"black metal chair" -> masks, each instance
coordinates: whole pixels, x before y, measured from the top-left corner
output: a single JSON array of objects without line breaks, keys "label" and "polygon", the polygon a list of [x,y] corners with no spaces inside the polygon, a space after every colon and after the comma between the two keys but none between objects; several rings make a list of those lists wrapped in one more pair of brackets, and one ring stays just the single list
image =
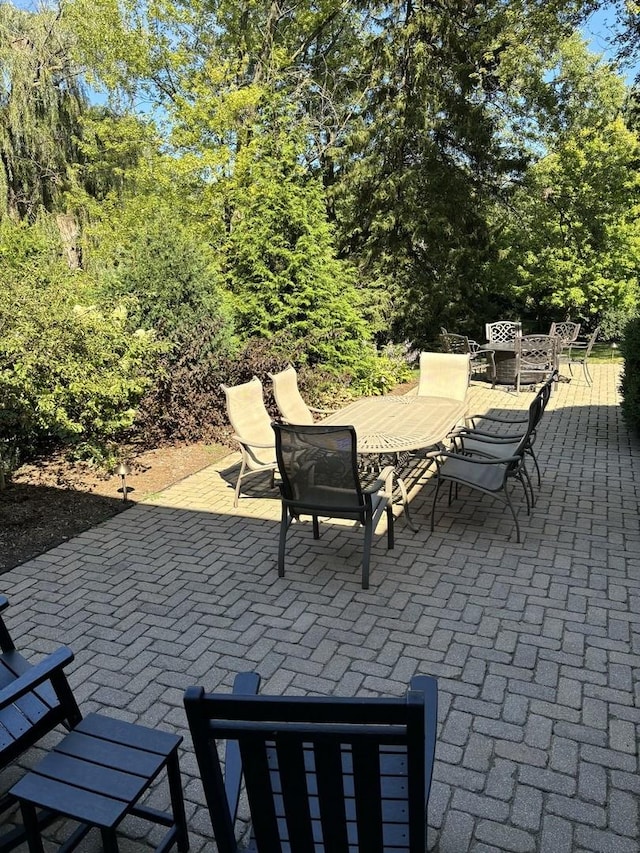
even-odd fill
[{"label": "black metal chair", "polygon": [[478,367],[485,370],[492,383],[492,389],[496,385],[496,369],[494,352],[490,350],[482,350],[476,341],[465,336],[448,332],[446,329],[442,328],[440,337],[441,339],[443,350],[448,353],[461,354],[468,354],[470,358],[470,378],[476,371]]},{"label": "black metal chair", "polygon": [[[549,401],[554,383],[557,379],[557,370],[547,380],[539,390],[525,417],[502,416],[484,413],[466,417],[467,426],[456,431],[453,435],[454,440],[461,438],[460,450],[463,447],[468,452],[491,456],[507,456],[516,448],[525,432],[529,431],[529,440],[524,449],[525,454],[531,457],[537,474],[538,489],[541,487],[541,473],[534,446],[537,436],[537,427]],[[538,406],[538,398],[543,405]]]},{"label": "black metal chair", "polygon": [[472,454],[464,444],[455,451],[439,450],[427,455],[436,461],[436,485],[431,514],[431,531],[434,531],[435,511],[441,486],[444,482],[449,482],[449,506],[452,502],[454,489],[457,497],[459,486],[465,486],[471,489],[499,499],[509,507],[514,521],[517,542],[520,542],[520,527],[508,486],[510,480],[516,479],[522,484],[525,494],[528,513],[530,509],[529,490],[531,486],[524,462],[524,454],[532,431],[539,421],[543,407],[542,399],[537,395],[529,409],[529,427],[514,446],[502,447],[495,444],[491,447],[492,456],[486,450],[481,454]]},{"label": "black metal chair", "polygon": [[585,380],[590,387],[593,380],[588,368],[588,360],[600,330],[598,326],[593,332],[588,340],[584,341],[575,341],[568,346],[566,356],[564,353],[560,355],[560,362],[569,366],[570,375],[573,375],[572,368],[573,365],[582,365]]},{"label": "black metal chair", "polygon": [[363,487],[358,471],[357,443],[355,429],[351,426],[308,425],[274,424],[276,455],[281,480],[280,484],[282,507],[278,559],[278,575],[284,577],[286,535],[291,523],[304,515],[312,517],[314,539],[319,539],[319,517],[350,519],[361,523],[366,528],[362,564],[362,589],[368,589],[370,556],[373,534],[382,513],[387,515],[387,542],[389,550],[393,548],[394,538],[392,503],[392,481],[394,469],[390,466],[382,470],[373,483]]},{"label": "black metal chair", "polygon": [[558,367],[559,351],[558,346],[559,338],[546,335],[528,335],[515,338],[516,378],[515,387],[518,394],[522,384],[534,384],[541,380],[546,381],[556,372]]},{"label": "black metal chair", "polygon": [[[73,653],[69,648],[61,647],[36,664],[29,663],[17,650],[4,620],[0,615],[0,740],[0,767],[5,767],[44,736],[61,724],[69,730],[81,720],[81,715],[64,673],[64,668],[73,661]],[[14,830],[0,836],[0,853],[10,850],[24,841],[24,831]],[[14,804],[16,798],[6,794],[0,798],[0,813],[4,812]],[[5,596],[0,596],[0,612],[5,610],[9,603]]]},{"label": "black metal chair", "polygon": [[[294,853],[422,853],[426,850],[426,815],[435,753],[437,713],[437,681],[429,676],[414,676],[405,698],[286,697],[258,696],[259,676],[253,672],[237,675],[232,694],[207,694],[202,687],[190,687],[185,693],[184,702],[216,843],[219,853],[288,851]],[[235,829],[241,785],[244,780],[252,824],[251,840],[246,848],[236,842]],[[226,739],[224,770],[216,747],[216,739]]]}]

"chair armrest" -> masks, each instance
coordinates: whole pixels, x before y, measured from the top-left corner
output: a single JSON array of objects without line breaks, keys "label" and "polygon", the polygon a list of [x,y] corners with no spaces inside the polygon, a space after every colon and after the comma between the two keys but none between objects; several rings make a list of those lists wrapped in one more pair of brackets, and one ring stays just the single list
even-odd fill
[{"label": "chair armrest", "polygon": [[74,655],[70,648],[61,647],[24,673],[0,690],[0,710],[12,704],[25,695],[33,691],[33,689],[46,681],[51,681],[60,700],[64,701],[68,697],[60,696],[58,688],[60,675],[64,678],[63,669],[66,665],[73,661]]},{"label": "chair armrest", "polygon": [[470,454],[466,454],[446,451],[437,451],[432,454],[428,454],[429,458],[433,458],[438,464],[440,458],[452,458],[475,464],[486,465],[503,465],[522,461],[522,455],[496,459],[485,457],[476,457]]},{"label": "chair armrest", "polygon": [[[242,762],[238,742],[234,740],[227,740],[225,752],[225,791],[233,825],[236,821],[242,780]],[[244,672],[236,674],[232,691],[233,695],[257,695],[260,684],[260,674],[253,672]]]},{"label": "chair armrest", "polygon": [[452,438],[463,438],[466,436],[482,441],[507,442],[520,439],[524,433],[493,433],[488,431],[477,429],[463,428],[455,434]]},{"label": "chair armrest", "polygon": [[363,494],[376,494],[383,486],[388,488],[389,494],[391,494],[393,487],[393,478],[395,475],[395,468],[392,466],[387,466],[382,470],[380,471],[377,479],[363,489]]},{"label": "chair armrest", "polygon": [[464,419],[475,428],[474,420],[486,420],[492,422],[508,424],[527,423],[528,421],[528,417],[511,418],[488,415],[475,414]]},{"label": "chair armrest", "polygon": [[337,409],[319,408],[311,406],[308,406],[309,410],[314,413],[320,414],[324,414],[328,415],[340,410]]}]

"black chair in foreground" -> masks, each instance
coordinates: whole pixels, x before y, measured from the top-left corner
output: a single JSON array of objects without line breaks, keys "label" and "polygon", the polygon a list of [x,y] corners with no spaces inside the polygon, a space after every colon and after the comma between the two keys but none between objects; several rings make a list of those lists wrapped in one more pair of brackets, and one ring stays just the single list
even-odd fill
[{"label": "black chair in foreground", "polygon": [[[219,853],[271,853],[284,850],[293,853],[422,853],[426,850],[426,810],[429,797],[436,741],[437,705],[437,681],[431,676],[414,676],[405,698],[282,697],[256,695],[260,677],[253,672],[237,675],[232,694],[207,694],[202,687],[190,687],[185,693],[184,702],[216,843]],[[244,779],[252,824],[251,840],[247,849],[236,841],[235,828],[241,784]],[[224,771],[216,746],[216,739],[226,740]]]},{"label": "black chair in foreground", "polygon": [[380,518],[385,512],[387,517],[387,546],[392,550],[394,543],[394,520],[392,508],[392,481],[394,470],[390,465],[383,469],[373,483],[363,487],[358,471],[358,461],[355,429],[351,426],[274,424],[276,453],[281,480],[280,485],[282,504],[278,559],[278,575],[284,577],[286,536],[291,522],[303,515],[312,517],[314,539],[319,539],[319,517],[353,520],[361,523],[365,530],[364,552],[362,562],[362,589],[368,589],[370,556],[373,534]]},{"label": "black chair in foreground", "polygon": [[[164,826],[167,830],[157,850],[165,853],[176,843],[180,853],[186,853],[189,846],[177,751],[183,737],[93,713],[83,719],[63,670],[74,658],[70,649],[60,648],[36,665],[30,665],[16,650],[4,621],[0,619],[0,767],[4,767],[60,723],[70,730],[33,769],[20,778],[0,801],[0,810],[4,811],[19,801],[24,825],[0,835],[0,853],[6,853],[27,840],[30,853],[44,853],[40,830],[59,816],[67,816],[80,824],[60,849],[72,851],[94,826],[100,829],[106,853],[117,853],[116,828],[126,815],[131,814]],[[139,805],[138,800],[165,768],[170,790],[171,813]],[[0,611],[8,605],[7,599],[0,595]]]},{"label": "black chair in foreground", "polygon": [[[74,660],[71,649],[61,647],[36,664],[31,664],[17,651],[4,619],[0,616],[0,736],[0,768],[4,768],[44,736],[60,725],[71,728],[82,718],[65,676],[64,668]],[[4,853],[23,842],[25,837],[22,829],[0,835],[0,852]],[[0,814],[15,804],[15,797],[6,794],[0,798]],[[5,610],[9,603],[5,596],[0,596],[0,612]]]}]

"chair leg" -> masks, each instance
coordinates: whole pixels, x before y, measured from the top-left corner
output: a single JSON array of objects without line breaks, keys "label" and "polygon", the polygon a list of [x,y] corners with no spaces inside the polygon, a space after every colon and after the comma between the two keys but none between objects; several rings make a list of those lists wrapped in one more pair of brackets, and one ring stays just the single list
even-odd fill
[{"label": "chair leg", "polygon": [[433,501],[431,514],[431,518],[430,529],[432,533],[434,530],[434,518],[436,505],[441,483],[440,477],[437,475],[436,482],[436,488]]},{"label": "chair leg", "polygon": [[[528,515],[530,512],[530,508],[535,507],[535,495],[532,484],[530,476],[523,459],[522,471],[526,482],[524,485],[526,490],[527,484],[530,496],[530,507],[528,507]],[[529,504],[529,501],[526,502]]]},{"label": "chair leg", "polygon": [[284,577],[285,571],[284,560],[285,562],[285,551],[287,531],[290,523],[289,512],[286,506],[283,503],[282,510],[279,541],[278,560],[278,577]]},{"label": "chair leg", "polygon": [[238,477],[234,494],[234,502],[233,504],[234,508],[238,506],[239,498],[241,487],[242,480],[246,470],[246,465],[244,457],[243,457],[240,471]]},{"label": "chair leg", "polygon": [[534,452],[532,448],[528,446],[527,451],[531,457],[533,461],[536,471],[537,475],[538,489],[541,489],[541,474],[538,462]]},{"label": "chair leg", "polygon": [[527,480],[526,474],[521,471],[516,475],[522,485],[525,497],[527,509],[527,515],[530,515],[532,503],[530,498],[529,487]]},{"label": "chair leg", "polygon": [[370,554],[373,536],[373,520],[371,515],[368,515],[365,522],[365,528],[364,549],[362,563],[362,589],[369,589]]},{"label": "chair leg", "polygon": [[509,493],[505,484],[504,490],[506,501],[510,509],[514,522],[516,530],[517,543],[520,543],[520,529],[516,513],[511,500]]},{"label": "chair leg", "polygon": [[586,357],[583,363],[583,370],[587,383],[591,388],[592,382],[592,378],[588,368]]},{"label": "chair leg", "polygon": [[391,503],[389,502],[386,507],[387,523],[387,546],[388,550],[392,550],[394,547],[394,520],[393,509]]},{"label": "chair leg", "polygon": [[317,541],[320,537],[318,516],[312,516],[313,538]]}]

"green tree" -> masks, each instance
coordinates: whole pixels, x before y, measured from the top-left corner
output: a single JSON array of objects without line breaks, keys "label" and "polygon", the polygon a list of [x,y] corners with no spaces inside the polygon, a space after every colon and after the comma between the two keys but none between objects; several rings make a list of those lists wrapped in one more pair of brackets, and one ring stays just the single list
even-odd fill
[{"label": "green tree", "polygon": [[532,317],[573,313],[584,317],[597,316],[612,308],[633,309],[638,299],[638,270],[640,266],[640,175],[638,171],[640,150],[637,138],[620,118],[601,127],[582,127],[562,140],[553,151],[532,168],[525,185],[515,196],[513,217],[503,233],[500,273],[504,281],[511,281],[522,306]]},{"label": "green tree", "polygon": [[80,116],[86,104],[77,70],[71,55],[69,34],[58,13],[50,9],[32,13],[15,8],[10,2],[0,2],[0,63],[4,69],[0,79],[0,216],[7,214],[14,218],[34,221],[41,210],[52,211],[59,209],[60,198],[71,182],[70,165],[78,159],[77,143]]}]

